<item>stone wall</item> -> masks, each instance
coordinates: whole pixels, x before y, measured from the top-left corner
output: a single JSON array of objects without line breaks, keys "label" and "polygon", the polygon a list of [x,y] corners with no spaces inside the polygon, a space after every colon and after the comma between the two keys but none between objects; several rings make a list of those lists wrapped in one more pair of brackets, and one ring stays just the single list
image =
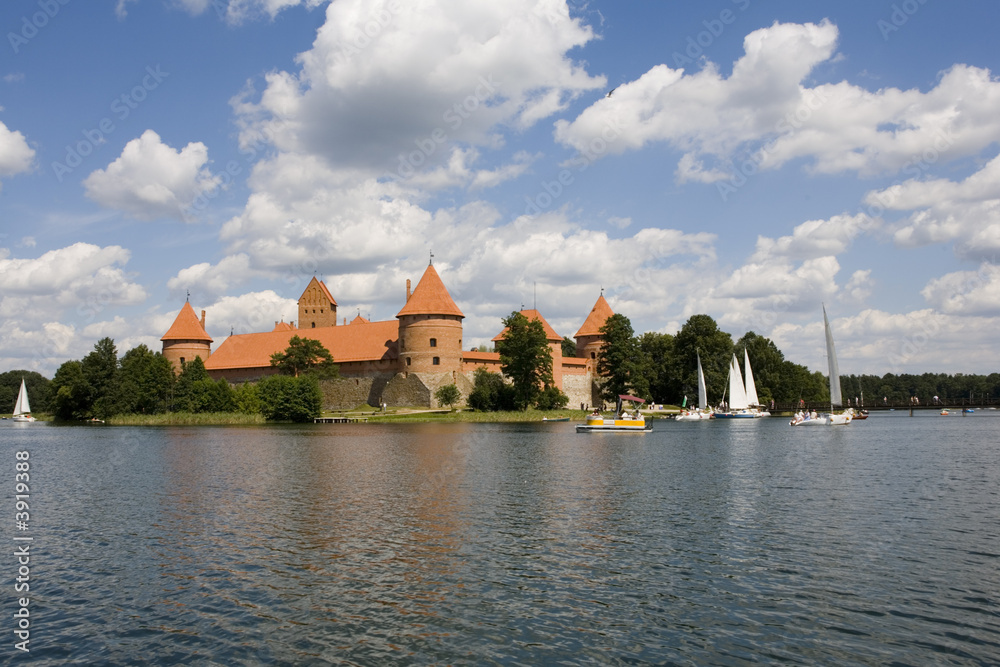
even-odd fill
[{"label": "stone wall", "polygon": [[345,410],[354,408],[360,405],[366,404],[376,407],[384,400],[385,389],[394,377],[393,373],[379,373],[367,377],[347,378],[342,377],[332,380],[325,380],[320,383],[323,394],[323,410]]},{"label": "stone wall", "polygon": [[566,394],[569,399],[567,407],[573,409],[579,409],[582,403],[589,408],[595,406],[595,395],[592,378],[590,374],[564,374],[562,391]]}]

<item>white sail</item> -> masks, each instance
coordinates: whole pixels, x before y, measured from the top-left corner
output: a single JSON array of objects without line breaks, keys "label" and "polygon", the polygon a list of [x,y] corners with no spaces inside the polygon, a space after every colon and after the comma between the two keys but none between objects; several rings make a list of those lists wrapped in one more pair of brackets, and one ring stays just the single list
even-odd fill
[{"label": "white sail", "polygon": [[17,416],[30,413],[30,406],[24,380],[22,378],[22,381],[14,409],[13,416]]},{"label": "white sail", "polygon": [[748,405],[753,406],[758,406],[760,404],[756,389],[753,375],[746,347],[744,351],[745,357],[745,381],[747,401]]},{"label": "white sail", "polygon": [[841,389],[839,368],[837,360],[831,328],[827,316],[824,305],[823,310],[829,373],[829,381],[831,401],[831,406],[837,407],[843,405]]},{"label": "white sail", "polygon": [[731,363],[729,389],[730,396],[729,409],[732,411],[743,410],[749,407],[747,400],[747,396],[742,377],[735,354],[733,354]]},{"label": "white sail", "polygon": [[697,354],[697,361],[698,387],[698,408],[701,410],[707,410],[707,392],[705,380],[700,358],[700,354]]}]

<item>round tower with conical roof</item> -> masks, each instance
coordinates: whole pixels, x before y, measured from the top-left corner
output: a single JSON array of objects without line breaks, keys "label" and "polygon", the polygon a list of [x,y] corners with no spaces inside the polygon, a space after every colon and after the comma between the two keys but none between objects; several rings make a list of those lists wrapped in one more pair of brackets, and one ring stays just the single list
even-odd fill
[{"label": "round tower with conical roof", "polygon": [[398,355],[400,372],[437,373],[460,372],[462,365],[462,322],[464,315],[454,302],[433,266],[430,263],[411,295],[407,280],[407,301],[397,315],[399,322]]},{"label": "round tower with conical roof", "polygon": [[605,299],[602,292],[584,323],[575,335],[577,357],[588,359],[589,365],[596,369],[596,362],[603,343],[603,337],[600,330],[614,313],[610,306]]},{"label": "round tower with conical roof", "polygon": [[214,341],[207,333],[205,329],[205,313],[203,309],[200,321],[189,302],[186,301],[171,326],[161,339],[163,345],[161,354],[173,364],[175,372],[180,372],[183,363],[190,361],[199,356],[203,361],[207,361],[211,353],[211,345]]}]

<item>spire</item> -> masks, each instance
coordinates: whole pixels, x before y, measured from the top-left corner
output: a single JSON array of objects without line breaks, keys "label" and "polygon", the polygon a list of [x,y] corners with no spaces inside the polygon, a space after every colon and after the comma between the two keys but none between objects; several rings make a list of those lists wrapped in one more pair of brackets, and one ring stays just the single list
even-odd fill
[{"label": "spire", "polygon": [[600,335],[600,330],[605,324],[608,318],[615,314],[603,296],[603,289],[602,287],[601,294],[584,323],[574,337],[577,338],[584,336]]},{"label": "spire", "polygon": [[171,326],[160,340],[198,340],[202,341],[213,342],[213,339],[208,335],[199,319],[188,301],[186,301]]},{"label": "spire", "polygon": [[420,314],[453,315],[464,318],[464,314],[455,304],[432,264],[429,264],[418,284],[401,310],[397,313],[397,317]]}]

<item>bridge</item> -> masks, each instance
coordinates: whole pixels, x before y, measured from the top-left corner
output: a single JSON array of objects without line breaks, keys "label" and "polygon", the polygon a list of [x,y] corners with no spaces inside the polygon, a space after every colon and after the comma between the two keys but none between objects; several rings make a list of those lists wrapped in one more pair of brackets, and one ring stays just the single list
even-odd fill
[{"label": "bridge", "polygon": [[[919,402],[886,400],[866,401],[860,406],[856,405],[844,405],[844,407],[852,407],[869,411],[934,410],[951,410],[995,408],[1000,409],[1000,399],[989,397],[972,399],[956,399],[942,398],[935,402],[933,398],[924,399],[920,397]],[[806,403],[777,404],[771,412],[782,412],[793,413],[799,410],[829,411],[830,407],[829,403],[805,402]]]}]

